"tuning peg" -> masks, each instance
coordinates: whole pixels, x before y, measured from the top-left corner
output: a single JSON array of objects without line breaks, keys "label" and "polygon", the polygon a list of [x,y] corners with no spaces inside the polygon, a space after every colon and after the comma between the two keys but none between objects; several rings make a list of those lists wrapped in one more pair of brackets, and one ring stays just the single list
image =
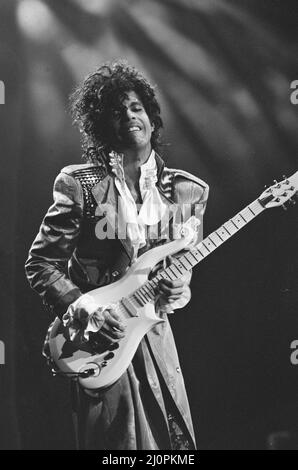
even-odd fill
[{"label": "tuning peg", "polygon": [[282,207],[286,212],[287,208],[283,203]]},{"label": "tuning peg", "polygon": [[282,176],[283,180],[286,180],[284,182],[287,184],[289,184],[289,181],[286,175],[284,175]]},{"label": "tuning peg", "polygon": [[291,205],[296,205],[296,201],[292,199],[289,199],[289,203],[293,204]]}]

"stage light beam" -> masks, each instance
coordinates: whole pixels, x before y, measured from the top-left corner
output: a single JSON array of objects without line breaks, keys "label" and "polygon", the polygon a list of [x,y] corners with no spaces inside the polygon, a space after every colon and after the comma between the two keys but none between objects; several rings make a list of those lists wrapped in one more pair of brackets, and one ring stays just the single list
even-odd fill
[{"label": "stage light beam", "polygon": [[108,13],[115,2],[114,0],[87,0],[89,1],[83,0],[74,0],[80,7],[81,8],[89,13],[91,13],[97,15],[104,16]]},{"label": "stage light beam", "polygon": [[55,19],[49,8],[44,3],[39,0],[20,0],[18,5],[16,14],[17,16],[17,21],[22,32],[30,39],[40,42],[56,37],[56,33],[57,31]]}]

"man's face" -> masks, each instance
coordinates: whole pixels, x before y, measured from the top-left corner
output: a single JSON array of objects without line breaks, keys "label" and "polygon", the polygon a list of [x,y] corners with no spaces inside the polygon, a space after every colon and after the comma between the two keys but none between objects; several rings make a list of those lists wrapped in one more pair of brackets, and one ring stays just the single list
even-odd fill
[{"label": "man's face", "polygon": [[113,131],[113,143],[117,149],[115,150],[124,151],[130,149],[146,150],[151,151],[151,138],[153,127],[147,114],[143,104],[137,94],[133,90],[126,93],[120,105],[113,113],[111,119],[111,124]]}]

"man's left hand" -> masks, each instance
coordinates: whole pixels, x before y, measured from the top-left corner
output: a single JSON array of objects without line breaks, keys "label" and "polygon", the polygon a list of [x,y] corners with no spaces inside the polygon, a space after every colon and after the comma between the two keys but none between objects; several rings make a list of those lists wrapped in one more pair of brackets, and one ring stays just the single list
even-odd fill
[{"label": "man's left hand", "polygon": [[184,295],[182,294],[186,295],[188,288],[188,283],[180,279],[175,280],[171,280],[163,279],[159,282],[159,292],[161,297],[163,301],[167,303],[171,303],[179,299]]}]

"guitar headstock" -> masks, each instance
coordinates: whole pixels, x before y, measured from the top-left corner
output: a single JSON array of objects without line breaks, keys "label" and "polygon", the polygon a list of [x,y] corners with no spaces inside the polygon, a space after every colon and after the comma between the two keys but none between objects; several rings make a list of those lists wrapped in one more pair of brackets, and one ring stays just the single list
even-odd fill
[{"label": "guitar headstock", "polygon": [[275,181],[273,185],[265,190],[258,199],[261,204],[266,208],[270,208],[282,206],[289,201],[295,204],[292,198],[295,196],[298,190],[298,171],[290,177],[286,178],[279,182]]}]

